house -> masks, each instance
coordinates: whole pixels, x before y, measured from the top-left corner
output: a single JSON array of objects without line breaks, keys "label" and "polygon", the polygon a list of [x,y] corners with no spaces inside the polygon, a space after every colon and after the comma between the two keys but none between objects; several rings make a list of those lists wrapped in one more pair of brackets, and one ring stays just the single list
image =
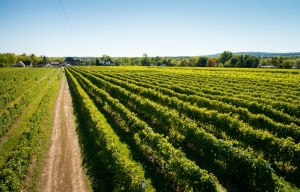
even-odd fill
[{"label": "house", "polygon": [[46,67],[46,64],[40,63],[36,65],[38,66],[36,67],[41,68],[42,67]]},{"label": "house", "polygon": [[261,68],[278,68],[275,66],[261,66]]},{"label": "house", "polygon": [[113,64],[113,61],[109,58],[107,59],[106,59],[102,62],[101,63],[102,65],[109,66]]},{"label": "house", "polygon": [[71,57],[67,57],[64,61],[64,65],[68,64],[73,65],[80,65],[81,63],[80,59],[75,59]]},{"label": "house", "polygon": [[75,59],[75,63],[77,63],[74,65],[82,65],[83,62],[79,59]]},{"label": "house", "polygon": [[57,61],[53,61],[55,62],[50,62],[51,65],[55,67],[59,67],[60,65],[61,64]]},{"label": "house", "polygon": [[74,65],[75,64],[75,60],[71,57],[67,57],[64,61],[65,66],[67,64]]},{"label": "house", "polygon": [[30,61],[19,61],[13,66],[18,67],[32,67],[32,62]]}]

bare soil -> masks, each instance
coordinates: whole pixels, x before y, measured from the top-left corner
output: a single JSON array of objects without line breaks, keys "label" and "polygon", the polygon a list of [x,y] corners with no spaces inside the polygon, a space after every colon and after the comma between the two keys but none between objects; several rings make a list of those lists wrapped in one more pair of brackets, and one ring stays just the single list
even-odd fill
[{"label": "bare soil", "polygon": [[43,164],[43,169],[40,177],[37,191],[49,192],[52,191],[62,191],[66,192],[73,191],[78,191],[82,192],[89,191],[88,187],[81,162],[81,158],[80,149],[76,132],[75,124],[73,115],[72,110],[72,102],[68,84],[64,76],[62,81],[62,85],[59,94],[55,108],[53,127],[52,133],[51,144],[48,151]]}]

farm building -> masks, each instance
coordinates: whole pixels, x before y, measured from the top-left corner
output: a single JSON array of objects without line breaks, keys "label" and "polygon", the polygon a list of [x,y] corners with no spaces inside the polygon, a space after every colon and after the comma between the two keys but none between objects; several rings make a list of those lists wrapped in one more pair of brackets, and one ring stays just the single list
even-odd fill
[{"label": "farm building", "polygon": [[261,68],[278,68],[275,66],[261,66]]},{"label": "farm building", "polygon": [[13,66],[18,67],[32,67],[32,62],[30,61],[19,61]]},{"label": "farm building", "polygon": [[113,64],[113,61],[109,58],[107,59],[106,59],[102,62],[100,63],[103,65],[104,65],[108,66]]},{"label": "farm building", "polygon": [[60,63],[57,61],[53,61],[55,62],[50,62],[51,65],[55,67],[59,67]]},{"label": "farm building", "polygon": [[75,65],[80,65],[81,62],[80,59],[75,59],[71,57],[67,57],[64,61],[65,66],[66,64]]}]

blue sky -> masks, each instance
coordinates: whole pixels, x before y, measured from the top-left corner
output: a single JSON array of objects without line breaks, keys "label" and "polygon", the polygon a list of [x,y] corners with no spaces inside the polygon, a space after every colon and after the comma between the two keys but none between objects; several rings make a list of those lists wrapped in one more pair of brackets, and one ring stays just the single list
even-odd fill
[{"label": "blue sky", "polygon": [[144,52],[150,56],[194,56],[219,53],[225,50],[236,52],[258,51],[267,52],[300,52],[300,0],[294,0],[156,0],[59,0],[0,0],[0,53],[9,52],[19,54],[25,53],[29,54],[44,55],[51,57],[58,56],[101,56],[105,54],[115,57],[120,56],[142,56]]}]

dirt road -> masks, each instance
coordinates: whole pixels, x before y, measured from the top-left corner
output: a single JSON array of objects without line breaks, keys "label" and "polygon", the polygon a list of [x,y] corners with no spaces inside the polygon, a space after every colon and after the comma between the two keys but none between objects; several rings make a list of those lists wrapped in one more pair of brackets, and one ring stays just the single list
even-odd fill
[{"label": "dirt road", "polygon": [[72,102],[71,97],[65,76],[62,81],[62,85],[59,94],[55,109],[53,128],[52,132],[51,145],[47,154],[45,158],[42,172],[39,181],[38,187],[38,191],[48,192],[53,191],[62,191],[66,192],[73,191],[79,191],[81,192],[88,191],[88,189],[82,166],[81,165],[81,157],[80,150],[76,133],[75,128],[74,119],[72,113]]}]

